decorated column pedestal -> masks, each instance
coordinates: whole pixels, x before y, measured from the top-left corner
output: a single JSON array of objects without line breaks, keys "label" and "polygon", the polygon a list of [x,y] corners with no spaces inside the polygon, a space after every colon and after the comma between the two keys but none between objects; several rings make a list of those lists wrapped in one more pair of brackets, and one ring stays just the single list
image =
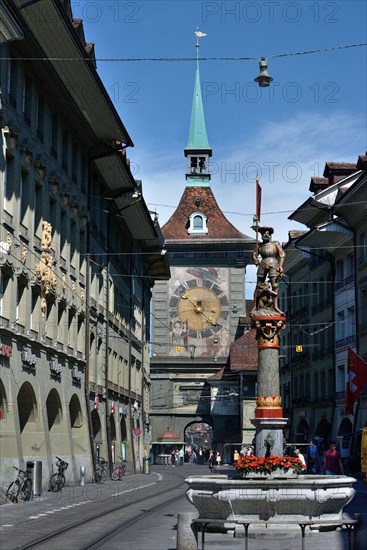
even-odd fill
[{"label": "decorated column pedestal", "polygon": [[281,403],[279,380],[279,332],[285,325],[285,316],[272,309],[253,310],[251,314],[253,325],[256,330],[256,337],[258,344],[258,380],[255,415],[251,422],[256,428],[256,456],[261,457],[271,454],[278,456],[283,456],[283,429],[286,425],[288,420],[284,418]]}]

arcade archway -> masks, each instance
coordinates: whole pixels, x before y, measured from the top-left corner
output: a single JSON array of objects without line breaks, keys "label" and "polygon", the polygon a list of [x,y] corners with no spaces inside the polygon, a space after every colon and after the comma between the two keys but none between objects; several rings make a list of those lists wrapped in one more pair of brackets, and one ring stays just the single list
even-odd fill
[{"label": "arcade archway", "polygon": [[21,387],[18,393],[17,400],[18,411],[19,415],[20,431],[22,433],[28,422],[36,423],[38,418],[38,410],[36,397],[32,386],[29,382],[25,382]]},{"label": "arcade archway", "polygon": [[59,394],[56,389],[52,389],[49,393],[46,402],[46,407],[48,426],[50,431],[53,427],[53,426],[61,423],[62,419],[62,407],[60,398]]},{"label": "arcade archway", "polygon": [[75,393],[70,400],[69,404],[69,408],[70,422],[72,430],[74,429],[81,428],[83,424],[83,419],[81,407],[79,398]]}]

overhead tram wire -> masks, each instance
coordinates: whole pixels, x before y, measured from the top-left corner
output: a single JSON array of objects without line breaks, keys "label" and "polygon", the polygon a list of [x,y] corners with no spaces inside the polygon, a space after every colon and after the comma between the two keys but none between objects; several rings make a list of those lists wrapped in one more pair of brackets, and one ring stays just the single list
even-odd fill
[{"label": "overhead tram wire", "polygon": [[[246,57],[206,57],[200,58],[200,61],[257,61],[262,57],[269,59],[289,57],[304,55],[308,55],[358,47],[367,46],[367,43],[357,43],[353,44],[342,45],[296,52],[288,52],[276,54],[271,54],[266,56]],[[96,58],[96,62],[188,62],[196,61],[196,57],[149,57],[133,58],[112,57],[108,58]],[[56,57],[19,57],[17,58],[3,58],[4,60],[33,61],[85,61],[90,61],[89,57],[76,58]]]}]

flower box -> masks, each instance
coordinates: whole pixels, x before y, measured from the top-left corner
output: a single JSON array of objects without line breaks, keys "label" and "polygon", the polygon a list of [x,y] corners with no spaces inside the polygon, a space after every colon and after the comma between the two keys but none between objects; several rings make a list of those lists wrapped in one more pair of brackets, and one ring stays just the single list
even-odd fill
[{"label": "flower box", "polygon": [[259,458],[252,455],[247,455],[239,458],[234,465],[235,469],[245,478],[256,477],[291,477],[296,476],[304,471],[306,467],[300,459],[287,456],[272,456]]}]

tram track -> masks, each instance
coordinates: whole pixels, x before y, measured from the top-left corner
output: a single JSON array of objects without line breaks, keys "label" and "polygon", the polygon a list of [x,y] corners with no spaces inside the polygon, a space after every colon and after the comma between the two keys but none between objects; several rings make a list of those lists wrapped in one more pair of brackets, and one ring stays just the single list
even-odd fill
[{"label": "tram track", "polygon": [[[32,540],[11,547],[5,546],[3,547],[15,550],[24,550],[49,548],[51,547],[55,550],[64,550],[68,548],[75,550],[95,550],[117,536],[122,534],[124,530],[144,520],[144,518],[170,505],[174,506],[175,502],[182,498],[183,494],[185,476],[174,474],[180,481],[161,491],[150,494],[145,493],[141,497],[113,506],[106,506],[110,499],[106,498],[100,501],[98,508],[87,516],[77,521],[70,521],[58,529],[54,529]],[[130,517],[121,522],[121,512]],[[114,496],[128,492],[134,488],[111,495]],[[143,489],[158,482],[141,487]],[[167,499],[166,496],[173,493],[172,497]],[[139,509],[144,502],[144,510]],[[93,536],[93,532],[98,532],[98,536]],[[135,490],[140,491],[139,486]]]}]

